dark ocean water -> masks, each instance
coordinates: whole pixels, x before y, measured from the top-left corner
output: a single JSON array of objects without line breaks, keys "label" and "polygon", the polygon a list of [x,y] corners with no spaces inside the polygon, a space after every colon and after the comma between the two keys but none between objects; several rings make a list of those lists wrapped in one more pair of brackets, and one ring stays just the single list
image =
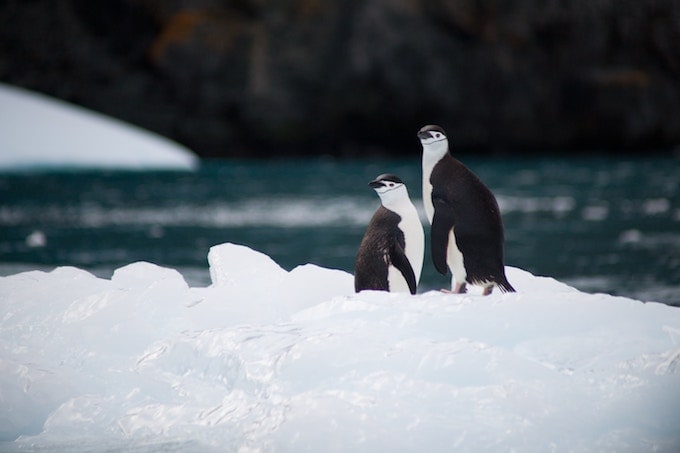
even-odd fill
[{"label": "dark ocean water", "polygon": [[[403,178],[417,207],[422,213],[420,163],[418,157],[406,160],[342,160],[206,161],[197,172],[25,172],[18,174],[0,174],[0,275],[64,265],[79,266],[105,278],[122,265],[141,260],[179,269],[192,286],[209,285],[207,254],[210,246],[224,242],[242,243],[269,255],[287,270],[305,262],[352,272],[355,254],[366,226],[380,200],[366,184],[380,173],[392,172]],[[658,156],[639,158],[462,158],[487,184],[498,197],[506,230],[506,263],[540,275],[551,276],[589,292],[603,292],[680,306],[680,158]],[[427,255],[419,292],[447,286],[450,278],[437,275]]]}]

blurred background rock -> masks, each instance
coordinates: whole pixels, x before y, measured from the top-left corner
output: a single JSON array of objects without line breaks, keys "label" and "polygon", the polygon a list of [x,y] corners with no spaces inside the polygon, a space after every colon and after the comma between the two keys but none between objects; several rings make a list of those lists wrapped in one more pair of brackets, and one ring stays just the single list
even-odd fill
[{"label": "blurred background rock", "polygon": [[614,153],[677,149],[680,138],[680,0],[580,0],[556,1],[502,0],[270,0],[4,0],[0,2],[0,81],[40,91],[145,127],[183,143],[204,157],[306,155],[327,154],[336,156],[418,154],[420,149],[414,133],[425,123],[439,123],[447,129],[457,151],[494,153],[607,150]]}]

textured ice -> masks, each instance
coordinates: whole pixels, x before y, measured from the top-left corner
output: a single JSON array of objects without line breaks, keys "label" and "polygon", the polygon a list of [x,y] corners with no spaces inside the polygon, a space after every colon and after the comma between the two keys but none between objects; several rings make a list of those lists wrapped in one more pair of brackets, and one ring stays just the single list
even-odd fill
[{"label": "textured ice", "polygon": [[351,274],[307,264],[286,272],[268,256],[238,244],[224,244],[211,248],[208,258],[213,285],[189,288],[180,272],[141,261],[118,269],[110,279],[98,278],[78,268],[62,267],[49,272],[31,271],[0,278],[0,451],[389,451],[679,451],[678,417],[680,413],[680,308],[600,294],[585,294],[557,281],[513,268],[506,269],[516,294],[450,295],[432,291],[414,296],[371,291],[354,294]]}]

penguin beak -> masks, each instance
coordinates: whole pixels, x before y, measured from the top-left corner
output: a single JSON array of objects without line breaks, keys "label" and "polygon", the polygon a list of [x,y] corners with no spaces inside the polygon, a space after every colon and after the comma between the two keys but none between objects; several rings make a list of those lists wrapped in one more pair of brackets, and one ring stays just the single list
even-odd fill
[{"label": "penguin beak", "polygon": [[369,187],[376,189],[381,187],[384,185],[381,181],[375,180],[372,181],[368,183]]},{"label": "penguin beak", "polygon": [[420,140],[424,140],[432,138],[432,136],[430,132],[428,131],[420,131],[422,132],[418,132],[417,136]]}]

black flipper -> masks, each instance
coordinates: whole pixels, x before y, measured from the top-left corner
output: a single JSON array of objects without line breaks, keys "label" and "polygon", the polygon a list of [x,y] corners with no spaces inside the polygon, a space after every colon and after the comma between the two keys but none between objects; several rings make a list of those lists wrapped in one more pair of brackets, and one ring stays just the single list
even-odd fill
[{"label": "black flipper", "polygon": [[448,248],[449,234],[454,225],[455,221],[453,210],[444,200],[433,195],[434,214],[431,229],[431,252],[434,265],[438,272],[445,276],[448,270],[447,261],[447,252]]},{"label": "black flipper", "polygon": [[416,294],[417,284],[415,274],[402,246],[399,244],[395,244],[390,250],[390,256],[391,262],[402,274],[407,282],[411,294]]}]

